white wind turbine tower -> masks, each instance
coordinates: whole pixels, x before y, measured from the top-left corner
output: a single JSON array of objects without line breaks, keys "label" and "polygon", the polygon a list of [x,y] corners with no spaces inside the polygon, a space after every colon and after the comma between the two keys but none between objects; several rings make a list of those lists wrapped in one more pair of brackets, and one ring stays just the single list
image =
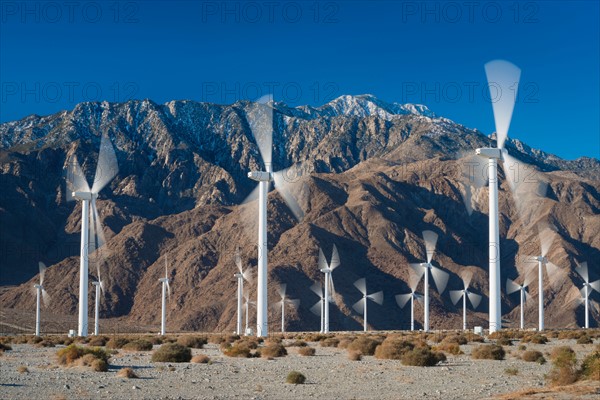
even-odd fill
[{"label": "white wind turbine tower", "polygon": [[287,284],[280,284],[278,290],[281,300],[274,305],[281,309],[281,332],[284,333],[285,331],[285,308],[286,304],[290,304],[293,308],[297,308],[300,303],[300,299],[290,299],[286,297],[286,292]]},{"label": "white wind turbine tower", "polygon": [[[271,96],[264,96],[256,103],[251,111],[247,113],[247,119],[258,146],[264,166],[264,171],[253,171],[248,173],[249,178],[259,182],[258,187],[258,265],[257,292],[257,336],[264,337],[268,335],[267,258],[268,253],[267,236],[267,197],[270,185],[272,181],[290,209],[297,219],[302,218],[302,211],[287,187],[294,172],[289,169],[273,172],[272,159],[273,112]],[[248,198],[255,198],[254,191]]]},{"label": "white wind turbine tower", "polygon": [[444,291],[449,277],[449,274],[439,268],[435,267],[431,263],[436,247],[438,236],[435,232],[427,230],[422,233],[426,248],[427,259],[426,263],[409,264],[411,268],[415,271],[419,279],[424,275],[425,276],[424,283],[424,331],[429,331],[429,271],[430,271],[440,294]]},{"label": "white wind turbine tower", "polygon": [[336,245],[334,243],[333,248],[332,255],[330,264],[328,265],[321,248],[319,251],[319,265],[320,271],[324,273],[325,278],[324,291],[324,298],[327,300],[324,302],[323,319],[323,333],[329,333],[329,303],[333,301],[332,293],[334,293],[334,288],[332,275],[332,271],[340,265],[340,259]]},{"label": "white wind turbine tower", "polygon": [[423,295],[416,293],[416,290],[420,277],[412,273],[409,278],[411,293],[403,294],[399,294],[395,296],[398,307],[403,308],[407,303],[409,299],[411,303],[411,307],[410,311],[411,315],[411,331],[414,331],[414,301],[416,300],[422,303],[423,301]]},{"label": "white wind turbine tower", "polygon": [[44,305],[47,306],[49,302],[49,296],[43,286],[43,282],[44,280],[46,267],[43,262],[39,262],[40,279],[40,283],[34,285],[35,290],[37,295],[36,302],[36,316],[35,335],[40,337],[40,327],[41,323],[40,316],[41,300],[43,300]]},{"label": "white wind turbine tower", "polygon": [[104,285],[101,279],[99,266],[97,264],[97,281],[91,282],[95,287],[95,309],[94,313],[95,317],[94,334],[95,336],[99,335],[99,321],[100,293],[104,291]]},{"label": "white wind turbine tower", "polygon": [[576,271],[584,280],[584,287],[579,292],[583,295],[581,300],[584,304],[585,310],[585,328],[588,329],[589,327],[589,297],[593,289],[600,293],[600,280],[589,282],[589,274],[587,262],[584,262],[577,265]]},{"label": "white wind turbine tower", "polygon": [[544,331],[544,293],[543,276],[544,266],[545,266],[550,280],[556,278],[559,268],[548,260],[546,256],[556,236],[556,232],[547,227],[540,231],[541,255],[539,256],[531,257],[529,258],[538,262],[538,331]]},{"label": "white wind turbine tower", "polygon": [[113,178],[119,172],[115,153],[109,138],[104,134],[101,139],[100,149],[94,181],[91,190],[75,156],[69,162],[67,172],[67,200],[81,200],[82,206],[80,264],[78,336],[87,336],[88,332],[88,266],[89,256],[105,243],[104,235],[96,205],[98,194]]},{"label": "white wind turbine tower", "polygon": [[314,314],[320,316],[320,333],[324,333],[324,310],[325,296],[324,296],[321,284],[316,282],[309,288],[321,299],[311,307],[310,311]]},{"label": "white wind turbine tower", "polygon": [[472,276],[472,273],[463,273],[461,277],[463,281],[464,289],[462,290],[454,290],[449,292],[452,302],[456,305],[458,301],[462,298],[463,302],[463,330],[467,330],[466,309],[467,311],[467,296],[475,310],[481,302],[482,296],[472,292],[468,289],[469,287]]},{"label": "white wind turbine tower", "polygon": [[519,290],[520,298],[520,329],[523,330],[525,325],[524,314],[524,307],[526,302],[530,301],[531,297],[527,291],[527,288],[530,283],[527,277],[525,281],[521,286],[512,280],[507,279],[506,286],[507,294],[511,294]]},{"label": "white wind turbine tower", "polygon": [[161,302],[162,306],[161,311],[161,335],[165,336],[166,328],[166,296],[168,291],[169,300],[171,295],[170,287],[167,268],[168,268],[168,264],[165,256],[165,274],[164,278],[159,278],[159,282],[161,282],[162,289]]},{"label": "white wind turbine tower", "polygon": [[[498,199],[498,175],[497,164],[500,159],[504,164],[504,171],[512,191],[516,195],[516,186],[523,183],[518,175],[524,171],[514,171],[515,168],[519,169],[520,163],[510,155],[504,146],[506,141],[517,95],[521,71],[512,63],[502,60],[495,60],[485,64],[485,69],[492,102],[497,138],[497,148],[480,148],[475,150],[477,155],[488,159],[488,170],[487,174],[489,190],[489,327],[490,334],[501,328],[501,299],[499,222]],[[509,171],[513,171],[516,179],[508,179]],[[479,177],[474,177],[476,182]]]},{"label": "white wind turbine tower", "polygon": [[362,278],[354,282],[354,286],[363,294],[363,297],[357,302],[352,306],[356,311],[360,313],[362,312],[364,321],[363,324],[364,330],[366,333],[368,324],[367,321],[367,304],[369,299],[380,305],[383,303],[383,292],[381,291],[372,294],[368,294],[367,290],[366,279]]},{"label": "white wind turbine tower", "polygon": [[249,295],[246,291],[244,294],[245,305],[244,303],[245,309],[245,335],[248,335],[249,329],[249,305],[255,305],[255,302],[251,301],[250,302]]},{"label": "white wind turbine tower", "polygon": [[241,336],[242,332],[242,314],[244,287],[244,280],[250,281],[250,268],[248,268],[244,271],[243,269],[239,246],[236,249],[235,262],[238,269],[238,273],[234,274],[237,280],[238,285],[237,292],[237,317],[236,334]]}]

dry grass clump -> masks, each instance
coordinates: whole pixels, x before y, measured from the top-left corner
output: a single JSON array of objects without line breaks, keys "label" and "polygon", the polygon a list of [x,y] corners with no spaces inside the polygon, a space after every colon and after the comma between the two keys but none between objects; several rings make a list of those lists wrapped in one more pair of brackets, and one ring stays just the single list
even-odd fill
[{"label": "dry grass clump", "polygon": [[12,348],[9,344],[1,343],[0,344],[0,354],[4,352],[4,351],[8,351],[12,350]]},{"label": "dry grass clump", "polygon": [[233,344],[227,343],[222,343],[220,348],[224,355],[228,357],[234,357],[247,358],[251,357],[251,350],[247,343],[240,341]]},{"label": "dry grass clump", "polygon": [[506,338],[499,338],[496,342],[497,345],[504,346],[512,346],[513,344],[513,343],[512,339]]},{"label": "dry grass clump", "polygon": [[112,349],[120,349],[129,342],[129,339],[121,337],[113,337],[115,338],[111,338],[107,343],[106,341],[106,347]]},{"label": "dry grass clump", "polygon": [[132,341],[131,341],[122,346],[122,349],[126,351],[149,351],[153,349],[153,347],[152,343],[146,340],[142,339],[137,339]]},{"label": "dry grass clump", "polygon": [[161,336],[147,336],[143,338],[148,341],[154,345],[160,345],[164,342]]},{"label": "dry grass clump", "polygon": [[359,351],[363,355],[374,355],[377,346],[381,344],[382,340],[378,337],[368,336],[360,336],[347,346],[348,351]]},{"label": "dry grass clump", "polygon": [[321,340],[320,341],[320,346],[323,347],[337,347],[340,341],[341,340],[335,337],[329,337]]},{"label": "dry grass clump", "polygon": [[303,338],[305,341],[310,342],[320,342],[320,341],[329,337],[331,337],[330,336],[318,333],[309,333],[305,335],[304,334]]},{"label": "dry grass clump", "polygon": [[513,367],[508,367],[510,368],[506,368],[504,372],[508,375],[513,376],[519,375],[518,374],[519,370],[518,369]]},{"label": "dry grass clump", "polygon": [[521,356],[522,360],[529,362],[537,362],[540,364],[545,364],[546,360],[542,353],[538,351],[530,350],[529,351],[525,351]]},{"label": "dry grass clump", "polygon": [[467,336],[461,334],[459,335],[449,335],[445,337],[442,341],[442,343],[454,343],[460,345],[466,345],[468,342]]},{"label": "dry grass clump", "polygon": [[306,347],[307,345],[307,343],[305,341],[301,340],[295,340],[295,341],[289,344],[288,347]]},{"label": "dry grass clump", "polygon": [[544,344],[548,342],[548,338],[544,335],[538,334],[531,334],[533,335],[524,336],[521,341],[523,343]]},{"label": "dry grass clump", "polygon": [[338,344],[337,348],[342,349],[347,349],[348,347],[355,339],[354,337],[343,337],[345,338],[341,338],[339,343]]},{"label": "dry grass clump", "polygon": [[280,343],[269,343],[259,351],[262,358],[266,358],[283,357],[287,355],[287,351],[285,347]]},{"label": "dry grass clump", "polygon": [[152,355],[151,361],[156,362],[189,362],[192,357],[190,348],[181,345],[176,343],[165,343],[158,348]]},{"label": "dry grass clump", "polygon": [[43,338],[39,336],[32,336],[28,341],[29,344],[36,344],[44,340],[43,339]]},{"label": "dry grass clump", "polygon": [[584,334],[577,339],[576,343],[579,344],[593,344],[593,341],[588,335]]},{"label": "dry grass clump", "polygon": [[108,370],[108,360],[110,356],[104,349],[97,347],[87,347],[79,346],[75,344],[70,345],[57,351],[58,360],[59,364],[68,366],[74,364],[76,361],[79,365],[86,366],[92,366],[93,370],[104,371]]},{"label": "dry grass clump", "polygon": [[505,352],[502,346],[491,344],[489,345],[482,345],[478,346],[472,350],[471,357],[474,359],[482,359],[499,360],[503,360],[505,356]]},{"label": "dry grass clump", "polygon": [[459,344],[457,343],[447,342],[443,341],[437,346],[435,346],[434,350],[454,355],[464,354],[460,348]]},{"label": "dry grass clump", "polygon": [[208,343],[208,341],[206,337],[198,336],[192,336],[184,335],[186,336],[181,336],[177,339],[177,343],[187,347],[198,349],[202,349],[204,345]]},{"label": "dry grass clump", "polygon": [[316,350],[312,347],[308,347],[300,347],[298,350],[298,354],[304,356],[314,356],[316,352]]},{"label": "dry grass clump", "polygon": [[409,366],[434,366],[441,362],[446,360],[446,356],[442,353],[438,352],[434,352],[428,347],[415,347],[415,348],[405,353],[402,358],[402,364]]},{"label": "dry grass clump", "polygon": [[306,380],[306,377],[301,373],[297,371],[292,371],[287,375],[286,379],[286,383],[291,384],[304,384]]},{"label": "dry grass clump", "polygon": [[103,336],[94,336],[89,340],[88,345],[92,346],[101,347],[105,346],[108,340],[108,338]]},{"label": "dry grass clump", "polygon": [[228,334],[230,335],[211,335],[207,338],[208,342],[208,343],[220,345],[224,343],[232,344],[236,341],[241,339],[239,335],[234,335]]},{"label": "dry grass clump", "polygon": [[415,345],[411,342],[399,337],[390,336],[384,340],[381,344],[376,347],[374,354],[376,358],[381,359],[392,359],[399,360],[408,352],[414,349]]},{"label": "dry grass clump", "polygon": [[477,343],[484,343],[485,341],[484,337],[479,335],[472,332],[469,332],[464,335],[468,341],[468,342]]},{"label": "dry grass clump", "polygon": [[362,359],[362,354],[360,351],[352,350],[350,351],[348,351],[348,359],[351,361],[361,361]]},{"label": "dry grass clump", "polygon": [[578,378],[578,371],[576,367],[576,356],[574,351],[568,346],[561,346],[554,349],[551,354],[551,358],[553,363],[553,367],[547,376],[549,383],[553,386],[562,386],[574,383]]},{"label": "dry grass clump", "polygon": [[135,371],[131,368],[127,367],[126,368],[122,368],[117,374],[117,377],[125,378],[130,379],[136,379],[140,377],[134,372]]},{"label": "dry grass clump", "polygon": [[192,363],[199,363],[203,364],[210,363],[210,357],[204,354],[198,354],[194,356],[193,356],[191,360]]},{"label": "dry grass clump", "polygon": [[596,350],[590,354],[583,360],[580,375],[585,379],[600,381],[600,346],[597,346]]},{"label": "dry grass clump", "polygon": [[29,371],[27,367],[22,365],[17,368],[17,370],[20,374],[29,373]]}]

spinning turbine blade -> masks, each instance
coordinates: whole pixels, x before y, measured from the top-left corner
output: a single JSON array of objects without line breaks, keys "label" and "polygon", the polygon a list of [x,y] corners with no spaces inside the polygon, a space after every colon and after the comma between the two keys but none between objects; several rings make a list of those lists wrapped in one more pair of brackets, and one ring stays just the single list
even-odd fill
[{"label": "spinning turbine blade", "polygon": [[600,292],[600,280],[598,280],[590,283],[590,287],[598,292]]},{"label": "spinning turbine blade", "polygon": [[366,280],[365,278],[361,278],[354,282],[354,286],[364,295],[366,295],[367,291],[366,286]]},{"label": "spinning turbine blade", "polygon": [[99,193],[103,187],[111,181],[118,172],[118,165],[115,152],[111,142],[107,135],[103,135],[101,139],[101,143],[96,171],[93,185],[91,189],[92,193]]},{"label": "spinning turbine blade", "polygon": [[39,262],[38,264],[40,276],[40,286],[43,286],[43,284],[45,276],[46,266],[43,262]]},{"label": "spinning turbine blade", "polygon": [[288,176],[294,168],[290,167],[281,171],[276,172],[273,174],[273,178],[276,188],[295,217],[300,222],[304,216],[304,213],[298,202],[294,196],[291,191],[292,187],[295,183],[294,179],[298,179]]},{"label": "spinning turbine blade", "polygon": [[432,266],[431,271],[432,276],[440,294],[445,290],[449,278],[449,274],[436,267]]},{"label": "spinning turbine blade", "polygon": [[423,297],[424,299],[423,295],[415,293],[414,294],[415,298],[422,306],[423,302]]},{"label": "spinning turbine blade", "polygon": [[287,285],[284,283],[285,284],[280,284],[278,287],[278,292],[281,298],[283,299],[285,298]]},{"label": "spinning turbine blade", "polygon": [[[409,276],[408,283],[411,290],[414,294],[422,275],[422,272],[420,277],[415,271],[413,267],[409,272]],[[424,270],[420,267],[420,271]]]},{"label": "spinning turbine blade", "polygon": [[326,259],[323,252],[321,248],[319,248],[319,257],[318,262],[319,270],[326,270],[328,267]]},{"label": "spinning turbine blade", "polygon": [[485,69],[492,103],[497,135],[498,148],[503,148],[505,142],[512,117],[514,106],[516,99],[521,70],[512,63],[502,60],[495,60],[485,64]]},{"label": "spinning turbine blade", "polygon": [[285,301],[293,307],[293,308],[297,309],[300,303],[300,300],[298,299],[293,299]]},{"label": "spinning turbine blade", "polygon": [[469,286],[471,282],[473,274],[473,272],[469,270],[467,271],[463,270],[460,275],[464,285],[464,289],[467,289]]},{"label": "spinning turbine blade", "polygon": [[524,291],[525,295],[525,301],[526,303],[530,301],[532,298],[532,296],[526,291]]},{"label": "spinning turbine blade", "polygon": [[272,161],[272,146],[273,124],[273,108],[268,104],[273,101],[273,95],[269,94],[260,98],[254,103],[252,108],[247,114],[247,119],[251,130],[259,149],[262,159],[265,164],[270,166]]},{"label": "spinning turbine blade", "polygon": [[544,257],[546,256],[554,241],[556,237],[556,231],[549,227],[545,227],[539,232],[541,247],[541,256]]},{"label": "spinning turbine blade", "polygon": [[476,309],[480,303],[482,299],[482,296],[474,293],[468,292],[468,297],[474,309]]},{"label": "spinning turbine blade", "polygon": [[48,306],[48,305],[50,301],[50,297],[45,289],[41,288],[42,299],[44,306]]},{"label": "spinning turbine blade", "polygon": [[435,232],[428,230],[427,230],[422,233],[426,248],[427,258],[427,262],[430,263],[432,259],[435,252],[437,240],[438,240],[438,236]]},{"label": "spinning turbine blade", "polygon": [[363,298],[358,301],[352,306],[355,311],[362,314],[364,312],[365,302],[366,300],[367,299]]},{"label": "spinning turbine blade", "polygon": [[462,297],[464,293],[462,290],[453,290],[449,292],[450,297],[452,302],[456,305],[457,303]]},{"label": "spinning turbine blade", "polygon": [[319,316],[321,315],[321,311],[322,307],[321,305],[321,301],[319,301],[309,309],[314,314]]},{"label": "spinning turbine blade", "polygon": [[507,294],[511,294],[521,289],[521,286],[509,279],[507,279],[506,284],[506,288]]},{"label": "spinning turbine blade", "polygon": [[260,185],[256,185],[254,189],[252,191],[242,202],[242,204],[247,204],[252,202],[258,200],[259,197]]},{"label": "spinning turbine blade", "polygon": [[561,272],[560,268],[554,264],[550,262],[546,262],[546,269],[548,276],[549,280],[549,284],[554,287],[560,278]]},{"label": "spinning turbine blade", "polygon": [[87,182],[79,164],[76,156],[72,156],[68,161],[67,168],[67,174],[66,178],[67,186],[67,201],[75,200],[71,192],[89,192],[90,190],[89,186]]},{"label": "spinning turbine blade", "polygon": [[421,264],[417,263],[411,263],[409,265],[415,273],[417,277],[417,285],[418,283],[424,274],[425,270],[425,269]]},{"label": "spinning turbine blade", "polygon": [[239,246],[236,246],[235,261],[235,263],[238,269],[240,274],[243,274],[243,271],[241,257]]},{"label": "spinning turbine blade", "polygon": [[487,161],[483,158],[477,155],[470,154],[466,155],[461,154],[457,162],[460,168],[458,179],[460,183],[460,192],[466,209],[468,214],[472,215],[476,202],[475,196],[481,188],[485,187],[487,183],[487,176],[488,172],[487,167]]},{"label": "spinning turbine blade", "polygon": [[330,269],[333,270],[339,266],[340,264],[340,260],[338,251],[336,246],[334,243],[333,247],[332,256],[330,264]]},{"label": "spinning turbine blade", "polygon": [[396,301],[398,305],[400,308],[404,308],[404,307],[411,298],[413,295],[413,293],[408,293],[406,294],[400,294],[395,296]]},{"label": "spinning turbine blade", "polygon": [[366,296],[375,302],[376,303],[380,305],[383,303],[383,291],[380,291],[373,294]]},{"label": "spinning turbine blade", "polygon": [[584,280],[587,284],[589,281],[589,279],[587,262],[579,263],[575,270]]},{"label": "spinning turbine blade", "polygon": [[319,284],[321,283],[313,283],[315,284],[311,285],[310,289],[321,298],[323,298],[323,294],[321,285]]}]

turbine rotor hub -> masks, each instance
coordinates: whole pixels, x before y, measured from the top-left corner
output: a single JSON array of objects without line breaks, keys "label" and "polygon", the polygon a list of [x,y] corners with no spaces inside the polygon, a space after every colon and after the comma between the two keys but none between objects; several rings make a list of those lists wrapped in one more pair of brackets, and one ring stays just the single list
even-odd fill
[{"label": "turbine rotor hub", "polygon": [[268,182],[272,180],[272,177],[270,172],[260,171],[252,171],[248,173],[248,178],[249,178],[256,181],[263,182]]},{"label": "turbine rotor hub", "polygon": [[476,149],[476,154],[483,157],[488,158],[501,159],[502,157],[502,153],[500,149],[496,148],[480,148]]}]

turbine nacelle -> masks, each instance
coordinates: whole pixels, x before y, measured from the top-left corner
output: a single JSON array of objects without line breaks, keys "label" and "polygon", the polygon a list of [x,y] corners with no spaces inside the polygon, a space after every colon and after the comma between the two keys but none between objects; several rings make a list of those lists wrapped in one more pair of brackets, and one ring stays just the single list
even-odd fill
[{"label": "turbine nacelle", "polygon": [[39,284],[35,284],[34,287],[36,289],[43,289],[43,286]]},{"label": "turbine nacelle", "polygon": [[541,262],[542,264],[546,264],[548,261],[546,257],[542,256],[535,256],[537,257],[533,257],[535,261]]},{"label": "turbine nacelle", "polygon": [[476,149],[476,154],[483,157],[488,158],[501,159],[502,157],[502,153],[500,149],[498,148],[480,148]]},{"label": "turbine nacelle", "polygon": [[99,281],[95,281],[91,283],[93,284],[91,285],[97,286],[101,286],[101,283]]},{"label": "turbine nacelle", "polygon": [[97,198],[98,196],[98,194],[90,192],[86,192],[76,191],[77,192],[72,192],[72,197],[82,200],[88,200],[90,201]]},{"label": "turbine nacelle", "polygon": [[258,171],[252,171],[248,173],[248,178],[260,182],[270,182],[272,179],[272,175],[270,172]]},{"label": "turbine nacelle", "polygon": [[159,282],[164,283],[169,283],[170,280],[167,278],[159,278]]}]

